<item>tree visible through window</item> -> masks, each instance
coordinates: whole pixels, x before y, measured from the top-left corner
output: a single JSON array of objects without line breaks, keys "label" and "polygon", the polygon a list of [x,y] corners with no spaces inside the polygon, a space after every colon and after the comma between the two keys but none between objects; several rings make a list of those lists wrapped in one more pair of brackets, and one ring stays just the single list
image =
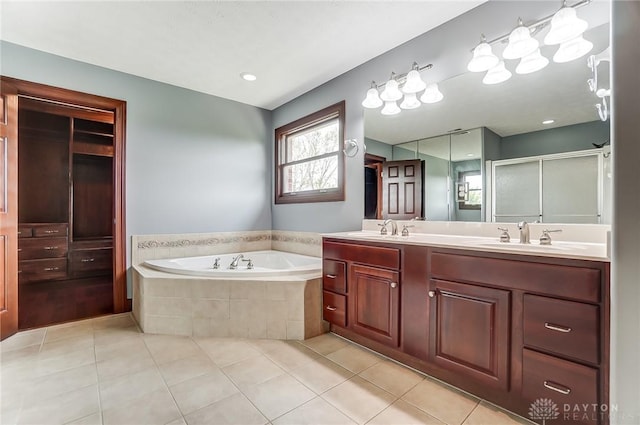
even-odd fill
[{"label": "tree visible through window", "polygon": [[459,209],[481,209],[482,199],[482,177],[480,171],[475,171],[459,172],[458,177],[458,205]]},{"label": "tree visible through window", "polygon": [[344,101],[277,129],[275,133],[276,145],[276,203],[315,202],[344,200],[344,166],[341,148],[343,144],[344,124]]}]

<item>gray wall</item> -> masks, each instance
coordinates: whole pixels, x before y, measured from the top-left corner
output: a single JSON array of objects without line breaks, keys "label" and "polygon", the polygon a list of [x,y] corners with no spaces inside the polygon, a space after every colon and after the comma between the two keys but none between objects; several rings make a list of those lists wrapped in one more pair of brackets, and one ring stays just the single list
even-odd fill
[{"label": "gray wall", "polygon": [[516,135],[502,138],[500,145],[500,159],[507,159],[550,154],[583,150],[594,149],[592,143],[601,144],[610,139],[610,126],[609,121],[605,122],[599,120],[590,122],[560,127]]},{"label": "gray wall", "polygon": [[383,142],[373,139],[365,138],[366,149],[366,153],[375,155],[383,157],[388,160],[392,160],[392,146]]},{"label": "gray wall", "polygon": [[270,197],[271,189],[271,113],[263,109],[79,62],[8,43],[1,42],[0,74],[12,77],[124,100],[127,104],[126,160],[126,236],[136,234],[177,233],[271,229]]},{"label": "gray wall", "polygon": [[611,365],[611,402],[619,408],[612,424],[640,424],[640,391],[637,386],[640,381],[640,308],[640,215],[640,191],[636,190],[640,179],[640,169],[638,162],[640,155],[640,74],[637,69],[640,62],[640,2],[626,1],[614,1],[613,6],[613,72],[614,114],[612,119],[613,137],[612,149],[614,186],[612,286],[611,291]]}]

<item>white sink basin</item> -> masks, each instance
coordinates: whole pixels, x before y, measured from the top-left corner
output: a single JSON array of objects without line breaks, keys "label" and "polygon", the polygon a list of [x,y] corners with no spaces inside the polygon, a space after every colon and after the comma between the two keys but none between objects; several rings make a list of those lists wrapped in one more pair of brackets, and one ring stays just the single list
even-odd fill
[{"label": "white sink basin", "polygon": [[557,242],[550,245],[541,245],[535,241],[529,244],[522,244],[516,241],[516,242],[484,241],[467,241],[466,244],[469,245],[479,247],[502,249],[508,250],[529,251],[542,251],[547,252],[584,250],[588,248],[582,244]]}]

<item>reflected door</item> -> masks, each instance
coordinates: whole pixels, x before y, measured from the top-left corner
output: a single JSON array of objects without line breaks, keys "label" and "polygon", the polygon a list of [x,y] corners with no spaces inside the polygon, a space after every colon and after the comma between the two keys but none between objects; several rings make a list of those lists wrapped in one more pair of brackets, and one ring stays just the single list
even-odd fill
[{"label": "reflected door", "polygon": [[383,218],[390,218],[398,220],[405,220],[423,216],[423,200],[422,196],[423,176],[423,161],[419,160],[408,160],[404,161],[393,161],[385,162],[383,166]]}]

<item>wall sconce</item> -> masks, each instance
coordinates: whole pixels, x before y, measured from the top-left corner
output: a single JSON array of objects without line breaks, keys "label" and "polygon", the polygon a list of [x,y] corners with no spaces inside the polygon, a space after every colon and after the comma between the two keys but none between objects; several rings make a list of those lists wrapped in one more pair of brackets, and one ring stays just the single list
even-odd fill
[{"label": "wall sconce", "polygon": [[[400,113],[402,109],[408,110],[418,108],[424,103],[436,103],[443,99],[443,95],[439,90],[437,84],[433,83],[427,85],[422,79],[420,75],[421,71],[432,68],[432,63],[421,67],[415,62],[414,62],[409,73],[398,75],[392,72],[389,80],[385,83],[378,85],[373,80],[361,105],[366,108],[373,109],[378,108],[384,104],[380,114],[387,115],[394,115]],[[418,95],[421,91],[425,92],[418,98]],[[399,106],[396,102],[403,99]],[[382,92],[378,91],[383,88]]]},{"label": "wall sconce", "polygon": [[611,96],[611,90],[608,88],[598,88],[598,65],[603,62],[610,63],[611,60],[610,55],[610,47],[607,47],[606,49],[597,55],[591,55],[588,59],[587,64],[594,76],[587,81],[590,91],[595,93],[595,95],[602,101],[595,105],[599,116],[602,121],[606,121],[609,117],[609,110],[606,98]]},{"label": "wall sconce", "polygon": [[[554,62],[561,63],[572,61],[585,55],[593,48],[593,44],[582,37],[588,26],[587,22],[577,17],[576,9],[589,4],[593,0],[582,0],[569,7],[564,0],[561,7],[557,12],[526,26],[519,17],[517,27],[509,33],[487,42],[483,34],[482,41],[473,51],[473,57],[468,65],[468,70],[472,72],[488,72],[483,79],[483,84],[496,84],[508,80],[512,74],[507,70],[503,61],[495,61],[496,57],[491,51],[492,44],[508,40],[508,44],[502,53],[505,60],[521,59],[515,71],[519,74],[526,74],[535,72],[542,69],[548,65],[549,60],[540,54],[539,41],[531,36],[550,23],[551,27],[549,32],[544,39],[545,45],[560,45],[553,57]],[[486,64],[496,62],[488,69]]]}]

